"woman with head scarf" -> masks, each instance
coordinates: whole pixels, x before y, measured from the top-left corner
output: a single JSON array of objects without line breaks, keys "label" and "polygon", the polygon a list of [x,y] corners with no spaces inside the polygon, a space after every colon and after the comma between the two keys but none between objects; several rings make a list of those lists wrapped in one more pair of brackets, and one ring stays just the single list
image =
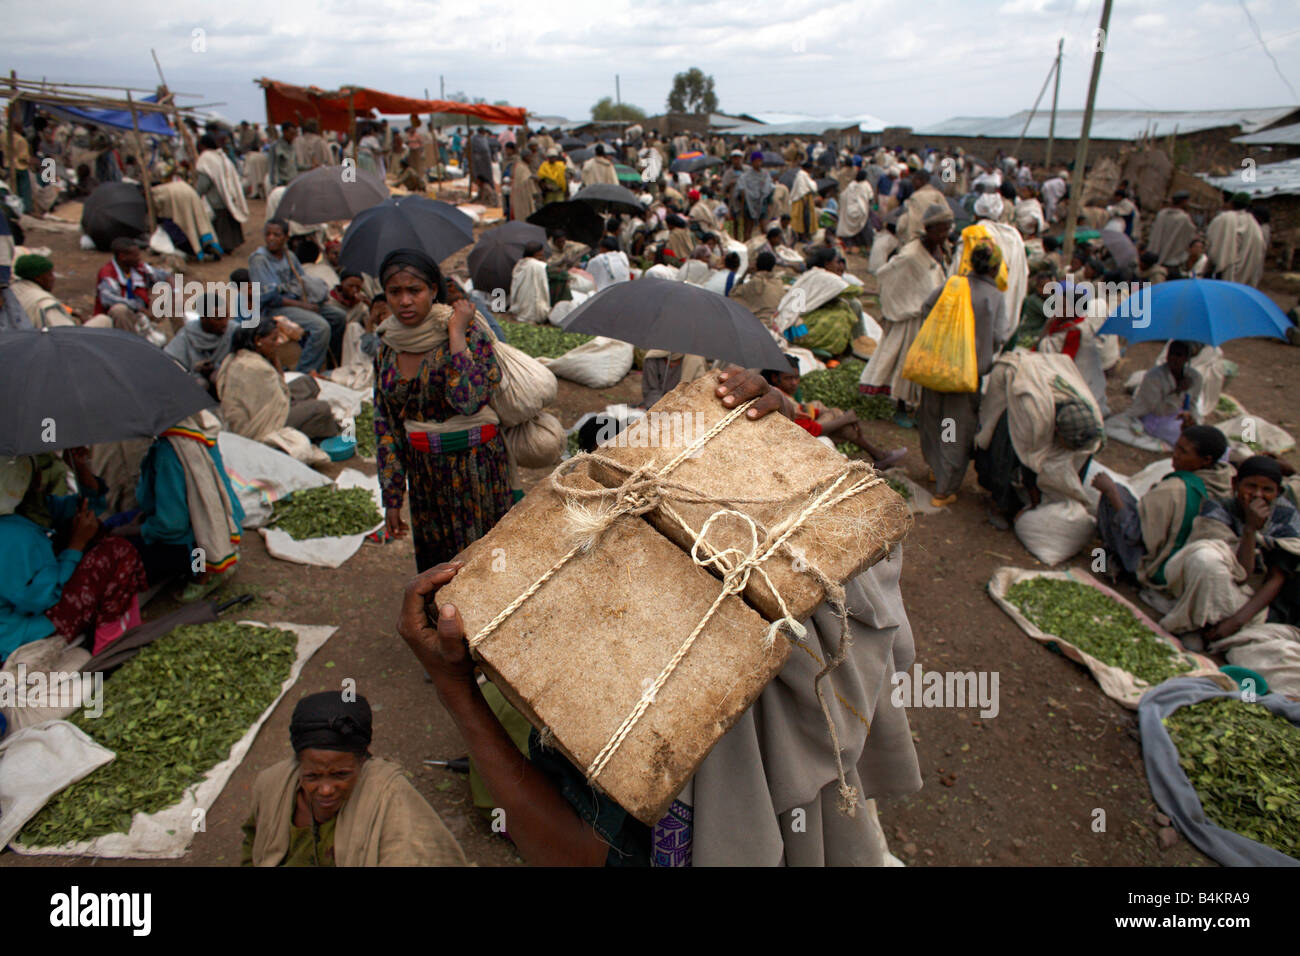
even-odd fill
[{"label": "woman with head scarf", "polygon": [[70,642],[120,620],[133,609],[138,623],[137,595],[149,586],[137,551],[124,538],[105,536],[95,509],[103,504],[105,487],[90,469],[87,449],[74,449],[64,454],[75,470],[83,494],[49,495],[44,471],[32,457],[0,458],[0,659],[8,657],[18,646],[58,634]]},{"label": "woman with head scarf", "polygon": [[243,827],[242,865],[270,866],[467,866],[462,849],[432,808],[406,778],[398,764],[371,756],[372,711],[365,697],[330,690],[302,698],[295,707],[289,729],[294,755],[260,772],[254,784],[251,816]]},{"label": "woman with head scarf", "polygon": [[449,307],[439,267],[421,251],[403,248],[386,256],[379,273],[392,314],[379,328],[381,342],[376,364],[374,402],[378,468],[389,534],[402,537],[407,530],[400,511],[408,489],[417,567],[422,570],[449,559],[490,530],[512,504],[509,467],[498,418],[488,402],[502,379],[490,336],[474,321],[474,306],[464,298]]}]

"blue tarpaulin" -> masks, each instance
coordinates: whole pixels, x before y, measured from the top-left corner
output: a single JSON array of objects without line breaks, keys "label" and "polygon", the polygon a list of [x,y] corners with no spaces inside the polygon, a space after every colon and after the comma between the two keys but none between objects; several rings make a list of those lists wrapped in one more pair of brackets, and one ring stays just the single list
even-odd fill
[{"label": "blue tarpaulin", "polygon": [[[132,118],[129,110],[92,109],[49,105],[41,107],[53,113],[62,114],[73,121],[87,122],[119,129],[129,130],[133,129]],[[138,113],[140,132],[160,136],[174,136],[175,132],[170,126],[162,113],[151,111]],[[142,102],[157,103],[157,96],[142,97]]]}]

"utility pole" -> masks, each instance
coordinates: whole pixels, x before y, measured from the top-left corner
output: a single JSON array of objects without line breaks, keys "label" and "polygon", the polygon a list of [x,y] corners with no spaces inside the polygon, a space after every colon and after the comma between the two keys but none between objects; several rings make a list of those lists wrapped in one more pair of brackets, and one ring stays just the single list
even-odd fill
[{"label": "utility pole", "polygon": [[616,74],[616,105],[621,106],[621,97],[620,78],[619,74]]},{"label": "utility pole", "polygon": [[440,99],[445,99],[445,80],[443,75],[440,75]]},{"label": "utility pole", "polygon": [[1058,50],[1056,64],[1055,84],[1051,116],[1049,124],[1049,132],[1044,163],[1045,176],[1050,170],[1054,140],[1054,131],[1059,97],[1060,75],[1064,40],[1063,36],[1058,42]]},{"label": "utility pole", "polygon": [[1076,223],[1083,196],[1084,180],[1091,124],[1104,51],[1108,36],[1108,26],[1113,0],[1104,0],[1097,46],[1095,51],[1088,94],[1074,164],[1063,254],[1063,261],[1068,265],[1073,254]]},{"label": "utility pole", "polygon": [[1049,70],[1049,74],[1043,84],[1021,131],[1011,155],[1020,159],[1020,149],[1030,124],[1035,115],[1048,84],[1052,80],[1053,74],[1058,72],[1059,68],[1059,58]]}]

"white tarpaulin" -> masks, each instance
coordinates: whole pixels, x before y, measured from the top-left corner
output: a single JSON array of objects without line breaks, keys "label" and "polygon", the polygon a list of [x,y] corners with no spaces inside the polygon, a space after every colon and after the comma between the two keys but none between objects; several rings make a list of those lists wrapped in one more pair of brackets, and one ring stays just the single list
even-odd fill
[{"label": "white tarpaulin", "polygon": [[[284,531],[265,527],[259,529],[269,553],[274,557],[300,564],[337,568],[347,561],[360,548],[366,537],[384,526],[383,520],[366,531],[344,536],[329,536],[297,540]],[[368,476],[354,469],[345,469],[334,482],[338,488],[364,488],[370,491],[382,516],[384,508],[377,476]]]}]

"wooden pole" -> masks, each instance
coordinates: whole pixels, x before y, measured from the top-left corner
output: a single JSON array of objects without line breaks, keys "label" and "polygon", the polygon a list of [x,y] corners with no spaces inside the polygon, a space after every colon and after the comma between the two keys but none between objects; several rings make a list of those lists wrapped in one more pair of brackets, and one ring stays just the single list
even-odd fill
[{"label": "wooden pole", "polygon": [[178,137],[185,146],[185,150],[190,162],[191,177],[196,177],[197,159],[197,148],[187,125],[183,122],[179,109],[176,104],[174,95],[169,92],[163,72],[155,50],[151,48],[151,54],[160,79],[160,87],[157,94],[159,103],[170,104],[172,108],[172,117],[175,124]]},{"label": "wooden pole", "polygon": [[147,161],[144,152],[135,103],[129,90],[126,94],[133,125],[133,139],[136,149],[137,162],[139,166],[147,209],[149,232],[151,237],[157,226],[157,221],[152,194],[152,188]]},{"label": "wooden pole", "polygon": [[11,194],[17,195],[17,170],[14,153],[14,124],[15,110],[19,107],[20,101],[17,95],[16,72],[11,70],[10,77],[10,86],[14,92],[9,102],[6,119],[6,143],[5,156],[8,169],[8,183]]},{"label": "wooden pole", "polygon": [[1060,76],[1064,37],[1058,41],[1058,51],[1056,61],[1056,69],[1054,93],[1049,128],[1049,132],[1044,163],[1045,175],[1051,173],[1049,169],[1053,152],[1055,124],[1059,97]]},{"label": "wooden pole", "polygon": [[1054,62],[1034,103],[1013,149],[1012,156],[1019,159],[1020,148],[1030,125],[1048,85],[1059,66],[1059,62]]},{"label": "wooden pole", "polygon": [[1073,254],[1076,223],[1083,196],[1084,182],[1090,130],[1105,45],[1108,35],[1108,26],[1113,0],[1105,0],[1100,23],[1100,42],[1094,56],[1087,100],[1079,140],[1077,146],[1067,219],[1063,258],[1067,268]]}]

